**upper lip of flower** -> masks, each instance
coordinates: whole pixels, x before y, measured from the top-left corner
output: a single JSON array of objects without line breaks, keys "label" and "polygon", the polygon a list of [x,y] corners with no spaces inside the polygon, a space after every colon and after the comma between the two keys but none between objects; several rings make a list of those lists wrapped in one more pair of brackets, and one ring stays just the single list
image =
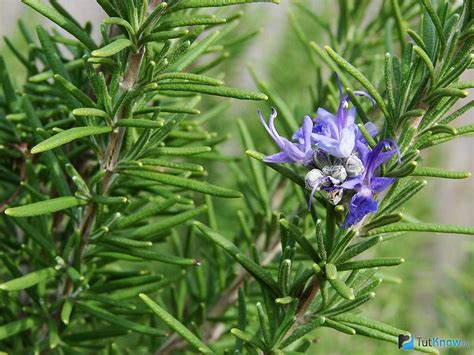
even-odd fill
[{"label": "upper lip of flower", "polygon": [[263,161],[274,163],[279,163],[296,162],[306,164],[311,161],[312,157],[311,140],[310,136],[313,128],[313,123],[308,116],[305,117],[302,128],[302,142],[296,143],[290,141],[280,135],[276,129],[274,122],[277,115],[276,109],[272,108],[272,112],[270,116],[268,124],[266,122],[260,110],[258,112],[261,121],[267,131],[281,150],[281,152],[265,157]]},{"label": "upper lip of flower", "polygon": [[[314,120],[316,131],[311,134],[312,144],[316,145],[322,150],[334,156],[341,158],[347,158],[354,150],[358,133],[358,128],[355,122],[355,108],[349,108],[349,96],[343,94],[341,84],[338,77],[338,83],[340,98],[340,103],[335,116],[324,109],[319,108],[317,112],[317,116]],[[355,91],[354,94],[368,97],[373,103],[373,99],[366,93],[362,91]]]}]

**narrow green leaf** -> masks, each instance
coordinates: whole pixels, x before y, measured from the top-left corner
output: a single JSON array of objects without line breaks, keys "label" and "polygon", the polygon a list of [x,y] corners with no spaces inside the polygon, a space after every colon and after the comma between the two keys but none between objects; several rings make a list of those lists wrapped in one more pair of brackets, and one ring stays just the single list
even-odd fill
[{"label": "narrow green leaf", "polygon": [[430,0],[421,0],[421,2],[427,11],[435,27],[437,34],[439,38],[439,43],[440,43],[443,50],[441,51],[443,51],[446,46],[446,42],[447,43],[443,27],[441,21],[432,5]]},{"label": "narrow green leaf", "polygon": [[91,116],[107,118],[110,116],[104,111],[99,109],[93,108],[77,108],[72,111],[72,114],[76,116]]},{"label": "narrow green leaf", "polygon": [[280,219],[280,225],[291,234],[291,235],[297,242],[308,256],[317,263],[321,261],[317,252],[298,227],[284,219]]},{"label": "narrow green leaf", "polygon": [[9,75],[9,72],[4,61],[3,56],[0,55],[0,83],[2,84],[3,90],[3,92],[7,103],[12,109],[12,105],[17,101],[17,96]]},{"label": "narrow green leaf", "polygon": [[199,42],[188,48],[182,55],[178,57],[178,59],[167,68],[166,72],[180,72],[187,67],[192,63],[206,51],[212,43],[216,40],[220,33],[216,31]]},{"label": "narrow green leaf", "polygon": [[153,246],[153,243],[148,241],[142,241],[131,239],[119,237],[109,236],[107,236],[100,239],[100,243],[116,245],[120,247],[148,247]]},{"label": "narrow green leaf", "polygon": [[393,258],[388,257],[384,258],[381,258],[365,260],[361,260],[353,261],[342,263],[337,265],[337,269],[340,271],[358,269],[362,269],[380,267],[391,266],[395,266],[399,265],[404,262],[404,258]]},{"label": "narrow green leaf", "polygon": [[257,302],[256,306],[260,327],[261,331],[262,329],[263,338],[266,344],[269,345],[272,343],[272,337],[269,323],[268,319],[260,302]]},{"label": "narrow green leaf", "polygon": [[[67,343],[73,343],[86,341],[101,340],[109,338],[114,338],[114,341],[118,337],[130,334],[130,330],[120,328],[120,327],[111,326],[109,327],[101,327],[100,329],[96,329],[89,331],[69,333],[61,338]],[[111,351],[112,355],[115,353]]]},{"label": "narrow green leaf", "polygon": [[86,31],[78,27],[76,24],[65,17],[55,9],[49,6],[45,5],[42,1],[38,0],[22,0],[22,2],[31,7],[46,17],[71,34],[75,37],[88,48],[91,50],[95,49],[97,47]]},{"label": "narrow green leaf", "polygon": [[406,31],[409,36],[415,41],[418,46],[422,48],[426,53],[427,49],[426,45],[421,37],[414,31],[410,29],[407,29]]},{"label": "narrow green leaf", "polygon": [[134,171],[124,170],[122,174],[159,182],[168,185],[180,187],[186,189],[200,192],[206,194],[227,198],[238,198],[242,197],[241,193],[236,191],[231,190],[220,187],[207,183],[176,176],[153,172],[145,171]]},{"label": "narrow green leaf", "polygon": [[326,260],[327,259],[327,255],[326,248],[324,241],[324,234],[322,228],[321,221],[319,218],[316,222],[316,241],[318,248],[319,255],[321,256],[322,260]]},{"label": "narrow green leaf", "polygon": [[410,199],[427,185],[427,181],[414,181],[405,188],[399,191],[388,199],[386,198],[382,203],[381,208],[378,213],[380,215],[387,213],[391,213],[398,208],[404,203]]},{"label": "narrow green leaf", "polygon": [[421,109],[416,109],[408,111],[404,113],[403,113],[400,119],[403,121],[408,118],[415,117],[422,117],[426,112],[425,110]]},{"label": "narrow green leaf", "polygon": [[77,100],[85,107],[95,107],[96,105],[94,101],[81,90],[75,86],[70,82],[60,75],[55,73],[54,78],[55,82],[64,90]]},{"label": "narrow green leaf", "polygon": [[363,294],[350,301],[347,301],[338,306],[328,310],[322,312],[322,315],[326,316],[330,316],[332,317],[336,315],[343,314],[344,314],[359,307],[363,304],[369,301],[375,297],[375,293],[371,292],[365,294]]},{"label": "narrow green leaf", "polygon": [[153,250],[149,250],[149,247],[145,248],[139,248],[127,246],[128,247],[107,245],[108,246],[103,246],[109,250],[115,251],[119,253],[123,253],[127,255],[141,259],[148,260],[152,260],[164,263],[176,265],[187,266],[199,266],[200,262],[195,259],[184,258],[176,256],[166,253],[161,253]]},{"label": "narrow green leaf", "polygon": [[[34,83],[38,83],[43,82],[53,77],[55,73],[54,74],[52,70],[46,70],[40,73],[29,77],[28,81]],[[66,70],[71,71],[76,69],[81,68],[84,66],[84,61],[82,58],[80,59],[73,60],[64,64]]]},{"label": "narrow green leaf", "polygon": [[69,196],[64,196],[66,197],[61,197],[43,201],[21,206],[9,208],[5,210],[5,214],[6,214],[12,217],[27,217],[40,215],[60,211],[72,207],[83,205],[87,203],[87,201],[79,199],[75,197]]},{"label": "narrow green leaf", "polygon": [[[270,201],[269,194],[265,177],[263,172],[262,167],[258,162],[253,159],[249,159],[249,163],[254,182],[260,198],[260,202],[263,208],[266,210],[268,209],[268,202]],[[247,126],[243,120],[239,119],[237,122],[242,141],[244,148],[249,149],[254,149],[255,147],[253,140]]]},{"label": "narrow green leaf", "polygon": [[171,91],[192,92],[232,98],[244,100],[267,100],[268,98],[265,94],[257,93],[251,91],[221,86],[213,86],[200,84],[182,83],[161,83],[158,87],[158,91]]},{"label": "narrow green leaf", "polygon": [[14,279],[1,284],[0,285],[0,290],[11,291],[16,291],[25,289],[36,285],[41,282],[46,281],[55,277],[58,272],[52,267],[47,268],[32,272],[23,276]]},{"label": "narrow green leaf", "polygon": [[0,326],[0,340],[3,340],[22,332],[30,329],[40,324],[40,321],[32,318],[25,318],[8,323]]},{"label": "narrow green leaf", "polygon": [[241,252],[237,246],[227,239],[211,229],[203,224],[199,222],[194,222],[194,225],[204,234],[209,238],[216,244],[222,248],[232,256],[234,257]]},{"label": "narrow green leaf", "polygon": [[290,276],[291,278],[291,271],[292,263],[290,259],[286,259],[281,262],[279,270],[278,281],[281,290],[283,295],[287,295],[289,290]]},{"label": "narrow green leaf", "polygon": [[267,2],[277,4],[279,3],[279,0],[180,0],[176,5],[172,7],[172,11],[176,11],[193,8],[212,7],[230,6],[232,5],[253,3],[260,2]]},{"label": "narrow green leaf", "polygon": [[260,338],[249,333],[236,328],[232,328],[230,331],[232,335],[233,335],[237,338],[258,348],[259,349],[264,349],[266,348],[264,343],[260,340]]},{"label": "narrow green leaf", "polygon": [[137,32],[137,36],[149,29],[153,28],[154,25],[156,21],[168,7],[168,3],[164,2],[162,2],[156,6],[151,13],[147,16],[145,20],[141,25]]},{"label": "narrow green leaf", "polygon": [[336,244],[331,251],[328,261],[331,262],[338,259],[341,254],[346,248],[352,240],[356,234],[356,231],[352,229],[348,229],[350,230],[339,230],[336,236]]},{"label": "narrow green leaf", "polygon": [[[394,344],[398,344],[398,336],[394,336],[377,330],[352,323],[346,323],[355,329],[356,333],[370,338],[375,339],[386,341]],[[414,350],[432,354],[439,354],[439,351],[437,349],[430,347],[424,347],[415,345]]]},{"label": "narrow green leaf", "polygon": [[401,167],[397,168],[386,173],[385,176],[390,177],[394,177],[398,178],[405,177],[410,175],[414,172],[417,167],[418,163],[415,161],[408,161],[410,162],[403,163]]},{"label": "narrow green leaf", "polygon": [[448,225],[425,223],[400,223],[375,229],[369,232],[368,235],[375,235],[387,233],[400,232],[419,232],[442,233],[463,234],[470,235],[474,235],[474,227],[452,225]]},{"label": "narrow green leaf", "polygon": [[420,133],[420,135],[424,133],[425,132],[431,132],[432,134],[433,135],[438,134],[442,134],[457,135],[458,132],[457,132],[456,128],[452,127],[448,125],[441,124],[437,124],[437,125],[432,126],[425,130],[424,132]]},{"label": "narrow green leaf", "polygon": [[195,221],[194,225],[215,244],[222,248],[235,259],[250,273],[258,280],[271,290],[274,294],[279,295],[279,285],[273,280],[272,276],[268,271],[244,255],[242,255],[240,249],[233,243],[200,222]]},{"label": "narrow green leaf", "polygon": [[463,179],[471,177],[471,173],[463,171],[450,171],[438,168],[430,167],[419,167],[411,174],[414,176],[424,176],[444,178],[451,179]]},{"label": "narrow green leaf", "polygon": [[139,296],[144,303],[164,322],[172,329],[177,333],[193,347],[200,352],[205,353],[213,353],[213,351],[188,329],[181,323],[175,318],[150,298],[146,295],[142,293]]},{"label": "narrow green leaf", "polygon": [[90,201],[94,202],[94,203],[107,205],[124,204],[129,202],[129,198],[122,196],[111,196],[95,195],[91,197]]},{"label": "narrow green leaf", "polygon": [[365,127],[366,126],[362,124],[358,124],[359,129],[362,134],[366,140],[368,144],[371,148],[374,148],[376,146],[376,142],[375,141]]},{"label": "narrow green leaf", "polygon": [[141,163],[145,166],[159,166],[172,168],[182,170],[201,172],[204,171],[204,167],[201,165],[191,163],[179,162],[175,162],[162,159],[148,159],[144,158],[146,159],[140,159],[139,162]]},{"label": "narrow green leaf", "polygon": [[[303,187],[304,187],[304,179],[298,174],[292,170],[280,164],[264,163],[268,166],[274,170],[280,173],[297,184]],[[246,154],[254,159],[258,160],[263,162],[265,155],[259,152],[251,150],[246,150]]]},{"label": "narrow green leaf", "polygon": [[215,25],[222,24],[227,22],[227,20],[223,18],[209,17],[182,17],[178,18],[173,18],[169,20],[162,20],[158,26],[159,29],[169,29],[177,27],[191,26],[206,25]]},{"label": "narrow green leaf", "polygon": [[318,327],[322,326],[325,322],[327,318],[323,317],[320,316],[315,319],[295,329],[295,331],[283,341],[280,347],[282,348],[286,347],[290,345],[305,335],[312,331]]},{"label": "narrow green leaf", "polygon": [[353,245],[348,248],[337,260],[338,263],[342,263],[353,258],[354,257],[360,254],[379,243],[384,239],[381,237],[374,237],[362,242]]},{"label": "narrow green leaf", "polygon": [[126,48],[130,47],[133,43],[129,40],[124,38],[121,38],[114,41],[99,49],[97,49],[91,52],[92,55],[96,57],[108,57],[118,53],[119,52]]},{"label": "narrow green leaf", "polygon": [[355,335],[356,333],[355,329],[354,329],[351,327],[342,323],[338,322],[328,318],[326,318],[326,320],[323,324],[323,326],[332,328],[339,331],[349,335]]},{"label": "narrow green leaf", "polygon": [[[242,331],[245,331],[247,319],[247,310],[245,294],[242,288],[239,288],[238,291],[238,329]],[[242,352],[243,348],[243,341],[237,337],[235,346],[235,350],[238,351]]]},{"label": "narrow green leaf", "polygon": [[47,31],[40,26],[38,26],[37,29],[38,37],[42,46],[44,55],[46,58],[50,68],[56,74],[60,74],[69,81],[69,75],[59,55],[58,49],[51,40],[49,35]]},{"label": "narrow green leaf", "polygon": [[145,36],[144,38],[140,40],[140,43],[157,42],[162,41],[166,41],[170,39],[173,39],[182,37],[188,34],[190,30],[184,29],[180,30],[164,31],[155,32]]},{"label": "narrow green leaf", "polygon": [[329,263],[325,265],[326,275],[328,280],[331,285],[340,296],[346,299],[350,300],[354,300],[355,298],[354,294],[352,289],[345,284],[338,276],[336,267],[332,264]]},{"label": "narrow green leaf", "polygon": [[357,69],[351,64],[329,47],[325,46],[326,51],[333,60],[343,68],[352,76],[362,84],[375,101],[383,113],[388,120],[390,117],[385,104],[381,96],[375,88],[365,76]]},{"label": "narrow green leaf", "polygon": [[196,109],[188,107],[172,107],[162,106],[158,106],[156,107],[146,107],[135,111],[136,114],[155,113],[180,113],[192,114],[197,115],[195,114],[200,114],[200,111]]},{"label": "narrow green leaf", "polygon": [[113,228],[122,229],[134,224],[134,223],[138,222],[143,219],[156,214],[167,209],[172,206],[180,200],[180,196],[174,196],[162,202],[154,202],[148,206],[142,208],[136,212],[124,217],[120,218],[115,224]]},{"label": "narrow green leaf", "polygon": [[162,147],[153,149],[148,151],[148,155],[160,155],[181,156],[188,156],[193,155],[200,154],[212,151],[211,147],[206,146],[198,147]]},{"label": "narrow green leaf", "polygon": [[[154,281],[151,281],[147,283],[143,283],[133,286],[122,288],[112,293],[110,293],[110,297],[117,300],[122,300],[134,298],[141,293],[150,293],[166,288],[170,287],[180,281],[184,278],[186,274],[186,270],[182,270],[171,277],[164,279],[158,282]],[[109,293],[108,290],[104,292]]]},{"label": "narrow green leaf", "polygon": [[363,231],[369,231],[375,228],[376,228],[390,224],[395,223],[401,220],[403,216],[401,213],[394,213],[396,214],[391,214],[382,216],[368,223],[363,226]]},{"label": "narrow green leaf", "polygon": [[55,349],[58,345],[60,341],[60,340],[57,327],[56,322],[51,319],[49,319],[47,323],[48,327],[48,338],[49,346],[51,349]]},{"label": "narrow green leaf", "polygon": [[165,336],[167,333],[159,329],[154,328],[130,321],[127,319],[118,316],[112,313],[97,306],[95,306],[81,302],[76,302],[77,307],[90,314],[98,318],[115,325],[127,329],[129,329],[135,332],[147,335],[156,336]]},{"label": "narrow green leaf", "polygon": [[378,321],[358,315],[354,314],[347,313],[331,317],[336,320],[344,322],[349,323],[360,325],[373,329],[395,336],[397,336],[400,334],[410,334],[408,331],[400,329]]},{"label": "narrow green leaf", "polygon": [[104,126],[86,126],[84,127],[79,127],[71,128],[67,130],[61,132],[43,141],[35,146],[31,149],[31,153],[35,154],[53,149],[68,143],[74,140],[92,135],[96,135],[108,133],[112,132],[112,127]]},{"label": "narrow green leaf", "polygon": [[426,66],[428,70],[431,83],[432,87],[435,83],[435,79],[434,66],[430,59],[428,55],[421,47],[417,46],[413,46],[413,49],[418,56],[422,59]]},{"label": "narrow green leaf", "polygon": [[93,285],[89,288],[95,294],[102,293],[110,293],[116,290],[138,286],[143,285],[149,283],[155,283],[163,279],[163,275],[157,274],[151,274],[139,275],[138,276],[132,275],[134,276],[125,277],[115,280],[108,281],[104,284]]},{"label": "narrow green leaf", "polygon": [[120,119],[115,125],[119,127],[128,127],[145,128],[149,128],[154,129],[163,127],[163,122],[156,121],[147,119]]},{"label": "narrow green leaf", "polygon": [[133,230],[128,234],[132,238],[140,239],[150,237],[158,233],[165,231],[178,225],[184,224],[187,221],[195,218],[206,211],[208,206],[203,205],[192,209],[161,220],[157,222],[151,222],[146,225]]},{"label": "narrow green leaf", "polygon": [[66,299],[61,310],[61,315],[60,313],[61,321],[66,325],[68,325],[70,320],[70,318],[73,308],[73,302],[70,298]]},{"label": "narrow green leaf", "polygon": [[128,32],[129,34],[134,35],[135,33],[134,29],[133,28],[130,23],[123,19],[118,17],[108,17],[103,20],[103,23],[113,25],[121,26],[125,28]]},{"label": "narrow green leaf", "polygon": [[442,88],[434,90],[428,97],[426,100],[428,103],[432,103],[441,98],[445,97],[449,97],[466,98],[469,94],[470,93],[466,90],[452,87],[445,87],[447,88]]},{"label": "narrow green leaf", "polygon": [[166,73],[158,75],[156,79],[158,81],[171,79],[175,79],[191,81],[206,84],[218,86],[223,85],[223,82],[220,80],[212,78],[207,76],[190,73],[183,73],[177,72],[175,73]]}]

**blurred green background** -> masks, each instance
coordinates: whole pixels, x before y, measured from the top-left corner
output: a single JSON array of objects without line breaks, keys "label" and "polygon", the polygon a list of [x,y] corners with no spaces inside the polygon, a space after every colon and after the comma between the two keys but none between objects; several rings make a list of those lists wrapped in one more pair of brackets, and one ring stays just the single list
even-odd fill
[{"label": "blurred green background", "polygon": [[[368,316],[410,331],[415,335],[424,337],[461,338],[473,343],[474,337],[473,317],[474,313],[474,246],[467,236],[422,234],[406,234],[379,246],[374,252],[381,256],[403,256],[407,262],[388,271],[399,283],[387,284],[379,288],[376,299],[365,307]],[[321,45],[327,44],[320,27],[313,21],[296,10],[291,1],[283,0],[279,6],[264,4],[251,5],[241,8],[246,12],[237,31],[248,31],[262,29],[260,33],[247,43],[235,47],[228,61],[218,67],[215,72],[223,74],[227,84],[243,88],[256,89],[247,67],[250,63],[259,77],[270,83],[298,117],[315,112],[316,107],[311,107],[309,88],[315,79],[315,75],[304,51],[290,25],[288,17],[289,11],[294,11],[297,21],[309,39]],[[472,179],[441,181],[430,179],[427,188],[410,201],[406,208],[406,212],[424,221],[431,222],[473,225],[474,215],[473,207],[474,191]],[[215,131],[230,133],[231,139],[222,147],[226,154],[242,158],[238,163],[244,170],[248,165],[237,132],[236,118],[243,118],[251,129],[259,150],[266,153],[274,152],[275,148],[261,126],[256,113],[257,107],[269,112],[266,104],[232,101],[231,106],[220,119],[212,123]],[[395,345],[371,340],[363,337],[346,336],[329,328],[319,328],[312,352],[324,354],[394,354],[398,352]],[[428,166],[437,166],[449,169],[474,171],[474,147],[471,138],[467,137],[424,151],[423,156]],[[33,28],[35,24],[44,20],[35,15],[18,0],[1,0],[0,5],[0,35],[9,37],[20,50],[25,44],[20,41],[15,22],[20,18]],[[82,22],[89,21],[97,25],[104,16],[93,0],[72,0],[60,2]],[[338,18],[336,2],[331,0],[311,1],[301,1],[329,20]],[[217,163],[210,171],[210,179],[225,185],[232,185],[232,176],[228,168],[222,163]],[[223,230],[233,234],[234,221],[226,219],[226,208],[232,208],[228,201],[215,201],[220,217],[220,223]],[[1,50],[17,83],[21,83],[23,79],[22,69],[13,65],[11,51],[2,43]],[[463,354],[474,353],[473,347],[469,349],[442,349],[441,354]],[[212,107],[223,100],[203,100],[202,106]],[[468,113],[455,124],[473,123]],[[326,70],[323,74],[328,79],[331,71]],[[472,72],[465,74],[471,80],[474,76]],[[378,7],[380,1],[374,0],[374,8]]]}]

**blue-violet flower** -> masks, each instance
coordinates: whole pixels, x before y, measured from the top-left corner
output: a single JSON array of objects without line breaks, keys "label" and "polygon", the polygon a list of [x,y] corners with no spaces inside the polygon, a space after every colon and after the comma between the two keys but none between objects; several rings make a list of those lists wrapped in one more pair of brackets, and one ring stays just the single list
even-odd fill
[{"label": "blue-violet flower", "polygon": [[[269,134],[279,147],[281,152],[265,157],[264,161],[270,163],[294,163],[301,164],[309,170],[305,177],[305,188],[311,192],[307,208],[311,208],[312,199],[317,191],[324,191],[330,204],[336,205],[340,203],[346,190],[348,196],[352,196],[349,207],[349,212],[343,226],[346,228],[358,223],[369,213],[377,211],[378,205],[374,195],[386,189],[396,179],[375,176],[379,166],[390,159],[398,150],[396,144],[389,140],[382,140],[372,151],[366,140],[355,123],[355,108],[349,108],[349,96],[343,94],[341,86],[338,79],[340,98],[339,107],[335,115],[322,108],[318,108],[316,118],[312,119],[306,115],[302,125],[293,135],[291,141],[279,135],[275,127],[276,110],[273,108],[267,125],[260,111],[258,111],[262,123]],[[373,138],[377,135],[377,127],[370,122],[365,124],[366,129]],[[356,95],[368,97],[373,103],[372,99],[366,92],[356,91]]]}]

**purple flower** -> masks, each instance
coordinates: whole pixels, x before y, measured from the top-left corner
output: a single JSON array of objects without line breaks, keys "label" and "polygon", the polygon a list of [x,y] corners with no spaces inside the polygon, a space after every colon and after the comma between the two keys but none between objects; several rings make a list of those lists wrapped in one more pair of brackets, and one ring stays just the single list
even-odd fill
[{"label": "purple flower", "polygon": [[[356,145],[356,138],[361,135],[355,121],[355,115],[356,111],[354,107],[349,109],[349,96],[343,94],[341,84],[338,77],[338,84],[340,96],[340,103],[335,116],[321,107],[317,111],[317,116],[314,120],[314,124],[311,136],[311,143],[324,152],[338,158],[347,158],[352,154]],[[293,136],[293,140],[304,140],[303,131],[301,128]],[[366,93],[362,91],[355,91],[354,94],[368,97],[373,103],[373,99]]]},{"label": "purple flower", "polygon": [[[395,154],[400,154],[397,145],[390,140],[383,140],[376,145],[370,152],[368,148],[360,157],[365,167],[365,171],[362,175],[346,181],[342,186],[343,188],[356,190],[357,192],[352,198],[350,203],[348,216],[347,216],[343,226],[345,228],[356,224],[362,220],[367,214],[378,211],[378,202],[375,200],[374,195],[383,191],[395,181],[395,178],[381,177],[374,176],[376,169],[382,164],[387,161]],[[383,149],[389,149],[386,151]]]},{"label": "purple flower", "polygon": [[269,134],[281,150],[281,152],[265,157],[263,161],[270,163],[299,163],[305,165],[312,161],[313,151],[311,148],[311,134],[313,127],[313,123],[310,117],[306,116],[301,128],[302,136],[299,140],[299,143],[294,143],[279,135],[275,127],[274,122],[277,115],[276,109],[272,108],[272,112],[267,125],[266,121],[265,121],[260,110],[258,112],[262,123]]}]

